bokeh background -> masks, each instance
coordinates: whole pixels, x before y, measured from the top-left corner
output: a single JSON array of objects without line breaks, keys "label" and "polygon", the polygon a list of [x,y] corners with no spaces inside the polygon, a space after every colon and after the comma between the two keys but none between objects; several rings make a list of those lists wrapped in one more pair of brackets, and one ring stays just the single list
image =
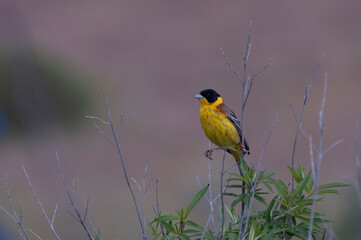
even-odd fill
[{"label": "bokeh background", "polygon": [[[54,224],[63,239],[84,239],[84,234],[80,226],[67,211],[72,211],[65,194],[57,168],[55,154],[57,148],[69,184],[75,179],[78,200],[85,209],[88,193],[90,197],[89,218],[99,228],[104,239],[140,239],[139,225],[134,207],[124,179],[120,161],[114,147],[99,134],[85,114],[105,118],[106,114],[100,86],[104,85],[118,132],[121,112],[125,117],[121,143],[129,174],[140,181],[147,164],[149,177],[159,178],[159,196],[162,212],[167,213],[185,206],[199,189],[196,178],[203,184],[207,184],[208,162],[202,154],[209,144],[201,128],[198,115],[199,104],[192,96],[204,88],[213,88],[222,94],[227,104],[240,116],[241,85],[229,69],[220,51],[221,46],[235,67],[241,72],[242,51],[245,47],[249,22],[253,21],[251,56],[249,62],[249,71],[260,69],[273,54],[275,59],[266,71],[256,79],[245,111],[247,139],[251,148],[250,162],[255,163],[258,159],[269,130],[277,114],[279,118],[263,159],[262,168],[275,172],[284,180],[290,179],[286,166],[291,164],[292,148],[297,126],[291,111],[290,104],[300,113],[305,90],[321,54],[325,54],[308,99],[303,124],[304,130],[318,140],[318,113],[321,103],[324,73],[328,72],[328,91],[325,115],[326,128],[325,141],[326,146],[341,138],[344,142],[325,155],[321,172],[321,184],[332,181],[352,183],[356,182],[354,130],[354,120],[360,119],[361,87],[361,2],[352,0],[292,1],[207,1],[69,0],[65,1],[23,0],[0,0],[0,174],[2,180],[7,174],[14,204],[21,202],[24,224],[45,239],[51,239],[51,233],[27,185],[20,165],[24,165],[41,200],[50,216],[57,202],[60,206]],[[355,193],[352,187],[337,196],[331,196],[318,209],[337,222],[331,224],[334,231],[342,239],[360,239],[360,214]],[[310,169],[308,141],[301,134],[296,151],[296,162]],[[214,153],[215,160],[211,162],[214,191],[219,190],[219,172],[222,153]],[[154,180],[146,196],[146,218],[152,219],[155,202],[155,185]],[[209,210],[205,200],[194,211],[193,218],[205,224]],[[16,226],[5,214],[0,213],[1,225],[13,233],[15,239],[19,239]],[[0,190],[0,203],[9,209],[3,180]],[[226,164],[231,167],[233,159],[227,155]]]}]

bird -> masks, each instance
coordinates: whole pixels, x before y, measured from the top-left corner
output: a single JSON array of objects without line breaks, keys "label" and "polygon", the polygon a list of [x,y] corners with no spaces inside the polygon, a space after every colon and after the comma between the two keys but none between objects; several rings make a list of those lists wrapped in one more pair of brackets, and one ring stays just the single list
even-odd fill
[{"label": "bird", "polygon": [[[239,120],[231,109],[227,106],[225,104],[221,95],[212,89],[206,89],[193,96],[198,99],[201,105],[200,110],[200,121],[205,134],[209,140],[222,149],[226,149],[226,151],[232,155],[238,164],[243,159],[245,154],[250,154],[249,146],[246,140],[242,141],[243,131]],[[205,152],[206,157],[211,159],[212,149]]]}]

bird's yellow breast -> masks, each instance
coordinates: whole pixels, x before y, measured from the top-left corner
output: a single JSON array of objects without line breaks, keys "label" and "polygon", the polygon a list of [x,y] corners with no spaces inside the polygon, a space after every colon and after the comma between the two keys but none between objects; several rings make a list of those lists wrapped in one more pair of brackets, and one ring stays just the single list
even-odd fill
[{"label": "bird's yellow breast", "polygon": [[236,147],[240,144],[240,137],[236,129],[227,117],[225,113],[222,112],[217,109],[217,104],[202,104],[200,110],[200,118],[202,127],[205,133],[209,140],[220,147],[226,147],[238,149],[240,147]]}]

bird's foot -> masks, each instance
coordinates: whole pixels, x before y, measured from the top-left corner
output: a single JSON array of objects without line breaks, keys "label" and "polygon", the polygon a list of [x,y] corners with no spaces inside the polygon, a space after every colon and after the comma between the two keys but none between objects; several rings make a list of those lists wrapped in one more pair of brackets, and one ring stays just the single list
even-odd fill
[{"label": "bird's foot", "polygon": [[207,158],[211,160],[213,160],[211,156],[212,156],[213,150],[214,149],[210,149],[208,150],[204,153]]}]

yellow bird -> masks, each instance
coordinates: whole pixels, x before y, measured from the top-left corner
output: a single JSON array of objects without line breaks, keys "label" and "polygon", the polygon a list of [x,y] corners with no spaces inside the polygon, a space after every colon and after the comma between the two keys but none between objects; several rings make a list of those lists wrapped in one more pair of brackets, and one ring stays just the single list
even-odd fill
[{"label": "yellow bird", "polygon": [[[233,111],[225,105],[221,96],[213,89],[206,89],[195,95],[194,97],[198,99],[201,104],[200,113],[200,118],[202,127],[208,139],[221,148],[226,148],[228,153],[232,154],[237,162],[241,161],[245,153],[249,154],[249,147],[245,138],[244,141],[244,146],[242,146],[242,135],[243,135],[240,122]],[[211,159],[210,156],[212,151],[207,151],[206,156]]]}]

